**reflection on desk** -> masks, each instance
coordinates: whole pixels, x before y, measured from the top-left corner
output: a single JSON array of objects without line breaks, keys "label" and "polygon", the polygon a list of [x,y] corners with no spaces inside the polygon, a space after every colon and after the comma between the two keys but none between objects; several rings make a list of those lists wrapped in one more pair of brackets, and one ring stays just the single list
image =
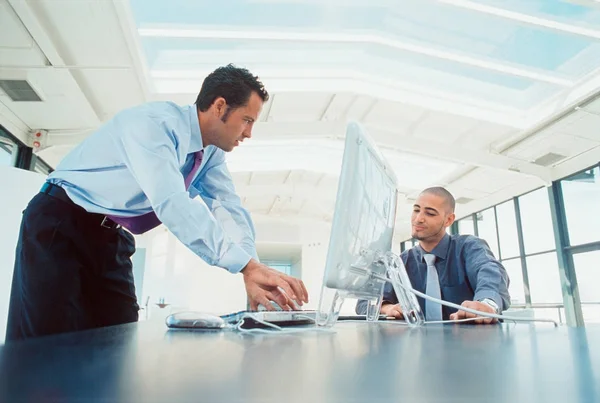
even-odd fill
[{"label": "reflection on desk", "polygon": [[398,323],[337,323],[334,334],[317,332],[281,335],[249,335],[228,331],[170,331],[156,323],[144,322],[18,342],[0,347],[0,402],[82,401],[165,402],[235,402],[239,401],[296,402],[396,402],[400,401],[507,402],[521,401],[546,402],[594,402],[600,399],[597,388],[600,383],[600,326],[581,328],[505,324],[495,326],[435,325],[412,329]]}]

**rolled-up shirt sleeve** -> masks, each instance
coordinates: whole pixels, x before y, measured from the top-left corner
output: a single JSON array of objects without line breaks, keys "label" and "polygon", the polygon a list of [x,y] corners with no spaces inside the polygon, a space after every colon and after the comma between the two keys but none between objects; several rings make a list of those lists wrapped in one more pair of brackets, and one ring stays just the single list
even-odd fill
[{"label": "rolled-up shirt sleeve", "polygon": [[509,278],[505,268],[494,256],[488,245],[484,240],[471,236],[465,243],[464,248],[464,252],[466,272],[470,282],[474,287],[474,295],[473,300],[478,301],[488,298],[494,301],[502,311],[510,308],[510,298],[508,290],[509,284]]},{"label": "rolled-up shirt sleeve", "polygon": [[255,229],[250,214],[242,205],[240,197],[236,193],[232,178],[227,167],[224,156],[222,151],[216,150],[211,156],[203,172],[201,180],[196,180],[193,184],[208,207],[232,240],[237,243],[240,247],[256,260],[258,260],[255,243]]}]

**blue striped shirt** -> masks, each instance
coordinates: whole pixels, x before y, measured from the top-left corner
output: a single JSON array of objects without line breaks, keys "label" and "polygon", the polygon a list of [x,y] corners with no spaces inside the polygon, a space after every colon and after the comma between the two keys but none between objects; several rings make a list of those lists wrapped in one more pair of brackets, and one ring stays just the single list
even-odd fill
[{"label": "blue striped shirt", "polygon": [[[510,298],[508,290],[509,282],[508,274],[503,266],[494,256],[488,245],[483,239],[470,235],[450,235],[446,234],[434,249],[430,252],[436,256],[435,266],[437,270],[439,279],[442,299],[459,305],[466,300],[475,301],[490,299],[494,301],[501,311],[508,309],[510,305]],[[427,265],[423,257],[427,253],[418,245],[400,254],[413,288],[421,292],[425,293],[427,278]],[[389,303],[398,304],[398,299],[390,282],[385,285],[383,300]],[[358,301],[356,309],[357,313],[362,314],[366,313],[366,301]],[[456,312],[456,309],[442,306],[443,319],[447,320],[450,314]],[[422,298],[418,297],[422,311],[425,312],[425,302]]]}]

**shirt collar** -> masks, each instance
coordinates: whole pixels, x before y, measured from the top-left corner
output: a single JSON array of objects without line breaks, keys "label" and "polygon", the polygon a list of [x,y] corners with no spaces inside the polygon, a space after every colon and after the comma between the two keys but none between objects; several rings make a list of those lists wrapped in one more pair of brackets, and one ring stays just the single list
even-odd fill
[{"label": "shirt collar", "polygon": [[[441,259],[445,260],[447,256],[450,240],[450,236],[446,233],[444,236],[436,246],[430,253],[435,255],[437,259]],[[421,255],[420,258],[423,262],[423,257],[427,252],[424,251],[420,245],[418,245],[418,249]]]},{"label": "shirt collar", "polygon": [[188,153],[194,153],[199,151],[204,148],[200,129],[197,109],[195,104],[193,104],[188,106],[188,113],[190,121],[190,125],[191,133],[190,143]]}]

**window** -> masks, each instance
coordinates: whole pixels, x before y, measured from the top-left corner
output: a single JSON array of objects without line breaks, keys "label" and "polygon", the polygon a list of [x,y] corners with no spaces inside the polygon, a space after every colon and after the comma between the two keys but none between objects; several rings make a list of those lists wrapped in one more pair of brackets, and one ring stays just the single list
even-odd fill
[{"label": "window", "polygon": [[52,168],[45,162],[40,158],[38,156],[35,160],[35,163],[33,169],[34,171],[42,174],[47,175],[52,172]]},{"label": "window", "polygon": [[291,275],[292,271],[292,264],[289,262],[278,262],[266,261],[262,261],[260,262],[280,272],[289,275]]},{"label": "window", "polygon": [[464,235],[475,235],[475,231],[473,219],[473,216],[468,216],[458,221],[458,233]]},{"label": "window", "polygon": [[0,166],[14,166],[14,155],[17,152],[18,148],[14,142],[6,135],[5,135],[0,128]]},{"label": "window", "polygon": [[497,206],[496,209],[501,258],[505,259],[518,256],[520,255],[517,227],[514,205],[514,200],[510,200]]},{"label": "window", "polygon": [[580,298],[582,302],[595,303],[600,303],[600,294],[598,291],[598,284],[600,284],[600,251],[595,251],[591,252],[574,254],[573,258],[579,292]]},{"label": "window", "polygon": [[600,281],[600,250],[590,252],[574,254],[573,258],[580,298],[583,317],[585,323],[600,323],[600,293],[598,293],[598,285]]},{"label": "window", "polygon": [[562,303],[563,301],[556,251],[548,253],[532,256],[526,258],[530,289],[532,303]]},{"label": "window", "polygon": [[478,232],[478,236],[486,241],[490,247],[496,258],[499,258],[499,253],[497,237],[495,215],[495,211],[493,207],[489,209],[476,214],[477,220]]},{"label": "window", "polygon": [[548,192],[546,188],[542,188],[525,195],[519,197],[519,203],[525,253],[529,254],[553,250],[556,248]]},{"label": "window", "polygon": [[521,260],[520,258],[510,259],[511,260],[502,261],[502,264],[505,268],[508,274],[510,282],[509,283],[509,292],[511,299],[511,304],[526,304],[524,289],[522,269]]},{"label": "window", "polygon": [[575,245],[583,244],[600,240],[600,235],[597,230],[600,226],[600,215],[596,213],[600,200],[600,182],[599,177],[600,171],[598,167],[591,169],[572,176],[561,181],[561,186],[565,209],[566,218],[570,244]]}]

